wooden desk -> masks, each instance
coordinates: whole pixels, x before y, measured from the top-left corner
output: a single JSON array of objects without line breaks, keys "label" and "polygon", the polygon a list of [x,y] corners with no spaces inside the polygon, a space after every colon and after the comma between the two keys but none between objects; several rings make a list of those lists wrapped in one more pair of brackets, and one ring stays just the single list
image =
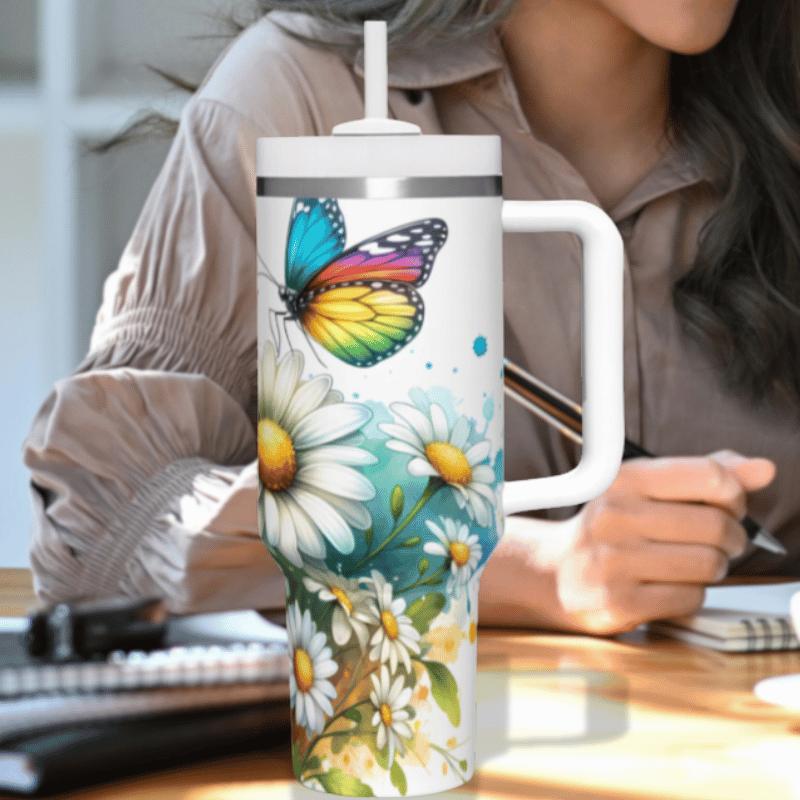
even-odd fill
[{"label": "wooden desk", "polygon": [[[752,686],[763,677],[800,671],[800,653],[726,654],[635,631],[612,639],[481,629],[479,634],[478,741],[478,773],[466,787],[440,796],[454,800],[500,798],[571,800],[658,798],[704,800],[786,800],[800,796],[800,714],[765,705],[752,694]],[[288,748],[247,755],[147,775],[64,795],[73,800],[311,800],[321,796],[294,783]],[[0,569],[0,614],[22,614],[32,598],[26,574]],[[518,746],[504,744],[508,738],[532,738],[534,743]]]}]

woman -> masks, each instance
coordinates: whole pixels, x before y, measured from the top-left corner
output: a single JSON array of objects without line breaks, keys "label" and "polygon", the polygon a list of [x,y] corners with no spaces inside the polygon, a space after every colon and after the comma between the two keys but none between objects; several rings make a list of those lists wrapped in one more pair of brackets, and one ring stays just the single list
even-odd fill
[{"label": "woman", "polygon": [[[800,404],[800,115],[800,4],[795,0],[663,0],[526,0],[493,4],[492,17],[478,1],[353,2],[328,3],[327,20],[288,15],[263,17],[236,39],[184,111],[176,140],[116,272],[108,280],[88,356],[74,375],[59,383],[40,411],[25,447],[38,517],[31,554],[38,593],[47,601],[120,594],[160,594],[177,612],[282,605],[285,584],[256,531],[255,151],[258,136],[328,134],[334,124],[362,116],[361,83],[346,55],[363,18],[387,17],[393,51],[389,111],[430,133],[499,134],[503,140],[504,196],[515,199],[578,198],[600,204],[618,224],[626,245],[626,433],[663,458],[626,462],[609,490],[582,508],[544,520],[515,516],[482,576],[481,621],[606,634],[627,630],[652,618],[692,612],[702,602],[703,588],[728,572],[787,571],[800,553],[800,432],[797,421]],[[580,398],[579,322],[573,312],[580,289],[578,248],[567,234],[507,238],[505,245],[506,354],[565,394]],[[517,478],[566,471],[580,456],[573,445],[514,406],[507,408],[506,477]],[[747,510],[787,545],[787,559],[752,550],[739,521]],[[322,48],[307,43],[332,29],[342,46]],[[315,3],[265,2],[262,9],[314,8]]]}]

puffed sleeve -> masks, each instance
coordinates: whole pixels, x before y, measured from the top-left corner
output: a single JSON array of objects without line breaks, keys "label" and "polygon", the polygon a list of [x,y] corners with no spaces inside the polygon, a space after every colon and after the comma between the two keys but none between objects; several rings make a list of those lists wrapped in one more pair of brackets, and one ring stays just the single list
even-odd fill
[{"label": "puffed sleeve", "polygon": [[285,581],[258,535],[255,424],[256,394],[255,140],[271,133],[221,102],[195,97],[185,109],[176,138],[116,271],[107,280],[88,355],[75,373],[58,383],[37,414],[24,447],[24,460],[30,470],[35,518],[30,555],[37,595],[47,603],[122,595],[163,597],[170,611],[177,613],[280,606],[284,603]]}]

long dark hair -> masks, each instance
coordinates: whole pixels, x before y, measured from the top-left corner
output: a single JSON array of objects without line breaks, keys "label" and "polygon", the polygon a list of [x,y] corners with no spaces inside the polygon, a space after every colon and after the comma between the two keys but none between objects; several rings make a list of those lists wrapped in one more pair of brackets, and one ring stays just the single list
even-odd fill
[{"label": "long dark hair", "polygon": [[755,402],[771,396],[800,409],[800,0],[740,0],[728,33],[714,49],[694,56],[673,55],[671,62],[671,118],[675,140],[709,177],[720,206],[701,230],[698,255],[692,267],[674,286],[674,303],[686,333],[700,343],[720,367],[729,387]]},{"label": "long dark hair", "polygon": [[[747,400],[777,399],[800,411],[800,0],[740,0],[730,27],[720,43],[704,54],[672,56],[670,82],[670,137],[708,177],[719,207],[701,230],[696,261],[674,285],[674,303],[685,333],[701,345],[712,361],[716,362],[730,390]],[[431,42],[477,34],[496,24],[513,7],[515,0],[354,0],[256,0],[258,16],[280,9],[308,12],[327,25],[330,34],[319,45],[342,51],[357,45],[363,19],[387,19],[390,46],[405,50],[431,46]],[[163,133],[163,119],[150,115],[108,142],[110,146],[155,128]]]}]

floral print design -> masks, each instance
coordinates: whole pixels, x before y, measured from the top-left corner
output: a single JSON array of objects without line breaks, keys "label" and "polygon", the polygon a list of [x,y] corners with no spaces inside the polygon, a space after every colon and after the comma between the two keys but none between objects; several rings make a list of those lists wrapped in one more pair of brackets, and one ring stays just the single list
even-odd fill
[{"label": "floral print design", "polygon": [[423,548],[424,552],[449,559],[451,573],[446,586],[447,592],[458,598],[462,589],[473,575],[482,555],[482,548],[477,534],[470,534],[468,526],[450,518],[440,517],[444,530],[428,519],[424,523],[439,541],[425,543]]},{"label": "floral print design", "polygon": [[413,626],[412,621],[404,612],[406,608],[406,601],[401,598],[393,598],[392,585],[386,581],[380,573],[373,569],[371,578],[364,578],[360,580],[371,583],[374,587],[374,594],[371,600],[369,614],[370,622],[375,625],[376,629],[370,641],[372,648],[369,655],[370,659],[384,663],[388,660],[394,674],[401,659],[407,671],[411,671],[410,653],[418,654],[420,650],[419,643],[420,634]]},{"label": "floral print design", "polygon": [[277,364],[274,346],[269,342],[265,347],[260,364],[258,410],[258,469],[260,481],[260,505],[266,544],[276,549],[298,568],[303,566],[302,554],[319,559],[326,557],[325,539],[341,553],[351,553],[355,545],[353,529],[366,530],[373,522],[364,503],[376,496],[375,486],[356,468],[376,463],[377,459],[366,450],[347,443],[347,438],[359,430],[370,418],[370,411],[362,404],[342,402],[341,394],[331,390],[331,376],[320,375],[306,381],[300,379],[304,364],[303,354],[292,350]]},{"label": "floral print design", "polygon": [[[461,648],[475,645],[474,622],[468,599],[483,552],[479,529],[492,528],[496,511],[495,472],[488,462],[491,443],[475,434],[472,421],[461,415],[451,427],[443,407],[435,402],[393,403],[394,422],[371,426],[386,438],[364,438],[374,411],[359,403],[346,403],[326,374],[302,381],[303,356],[291,350],[278,364],[273,346],[267,344],[260,362],[258,439],[261,535],[287,578],[287,629],[291,662],[292,754],[295,774],[305,786],[341,795],[407,794],[409,769],[467,778],[466,743],[454,735],[461,724],[461,698],[455,675]],[[370,469],[380,448],[396,454],[397,463],[377,481]],[[450,510],[434,522],[426,516],[429,502]],[[450,726],[449,733],[429,717],[436,706]],[[408,564],[417,565],[417,579],[407,580]],[[405,476],[392,488],[385,478],[401,475]],[[402,563],[401,576],[390,569],[391,563]]]},{"label": "floral print design", "polygon": [[377,727],[376,743],[379,750],[388,744],[388,760],[391,767],[396,749],[402,755],[405,751],[403,741],[412,738],[412,731],[408,724],[410,713],[407,707],[412,694],[412,688],[405,685],[403,676],[399,674],[390,686],[390,673],[384,664],[380,672],[380,679],[374,674],[370,676],[373,684],[373,690],[369,696],[375,711],[372,720],[372,725]]},{"label": "floral print design", "polygon": [[336,697],[336,690],[328,679],[338,671],[339,667],[331,657],[331,648],[327,646],[325,634],[317,629],[308,609],[301,613],[296,603],[287,608],[287,627],[289,654],[292,667],[289,678],[291,703],[294,707],[296,723],[306,728],[310,734],[318,732],[324,728],[324,715],[333,713],[330,700]]},{"label": "floral print design", "polygon": [[386,446],[395,451],[412,455],[407,467],[411,475],[417,477],[440,478],[449,486],[459,507],[466,510],[470,520],[474,520],[482,527],[489,525],[491,512],[498,502],[490,485],[495,481],[494,471],[487,465],[482,463],[490,455],[491,443],[485,439],[468,446],[472,425],[463,415],[450,427],[443,409],[438,403],[431,403],[427,411],[405,403],[393,403],[390,407],[396,418],[396,423],[379,425],[382,431],[391,437]]},{"label": "floral print design", "polygon": [[369,593],[359,587],[358,580],[342,576],[329,571],[324,571],[307,566],[303,582],[307,590],[318,595],[321,600],[335,603],[332,615],[332,635],[335,643],[340,646],[347,644],[355,633],[362,651],[366,648],[369,634],[366,623],[372,621],[366,601]]}]

